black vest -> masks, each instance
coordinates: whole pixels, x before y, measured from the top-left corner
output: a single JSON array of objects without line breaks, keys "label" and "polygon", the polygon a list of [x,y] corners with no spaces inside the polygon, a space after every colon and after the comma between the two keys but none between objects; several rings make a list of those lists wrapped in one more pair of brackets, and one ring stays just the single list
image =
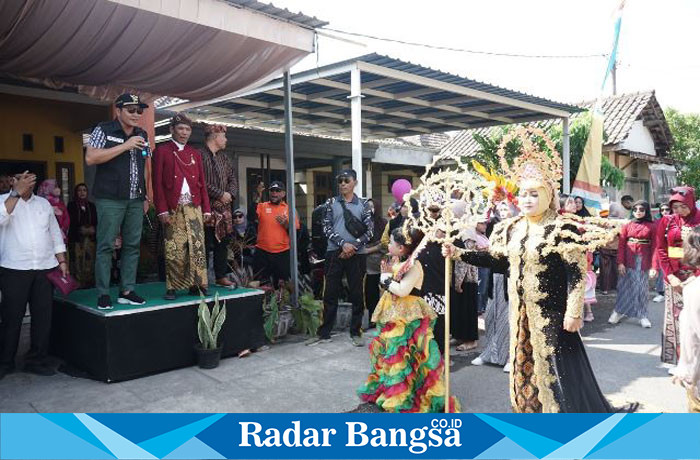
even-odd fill
[{"label": "black vest", "polygon": [[[96,170],[93,188],[93,194],[95,198],[101,198],[119,200],[130,200],[130,152],[126,151],[118,155],[109,161],[96,165]],[[131,135],[127,136],[117,119],[109,122],[103,122],[98,125],[104,133],[106,138],[104,149],[108,149],[123,143],[129,138],[135,136],[140,136],[147,140],[147,132],[135,126]],[[136,197],[143,199],[146,191],[144,171],[145,167],[145,159],[140,151],[136,154],[139,183]]]}]

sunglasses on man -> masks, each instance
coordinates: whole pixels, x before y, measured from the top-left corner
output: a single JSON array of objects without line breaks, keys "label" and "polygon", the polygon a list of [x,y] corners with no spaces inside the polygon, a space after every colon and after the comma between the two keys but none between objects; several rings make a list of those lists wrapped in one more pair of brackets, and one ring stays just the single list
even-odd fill
[{"label": "sunglasses on man", "polygon": [[138,113],[139,115],[143,114],[144,110],[143,108],[139,107],[130,107],[123,109],[126,110],[129,114],[133,114]]},{"label": "sunglasses on man", "polygon": [[342,178],[338,178],[337,182],[339,183],[337,184],[347,184],[351,183],[352,179],[348,177],[340,177]]},{"label": "sunglasses on man", "polygon": [[234,213],[233,218],[238,219],[240,219],[244,217],[242,214],[235,214]]},{"label": "sunglasses on man", "polygon": [[687,190],[683,189],[676,188],[672,188],[669,192],[671,194],[680,194],[680,195],[685,197],[687,193]]}]

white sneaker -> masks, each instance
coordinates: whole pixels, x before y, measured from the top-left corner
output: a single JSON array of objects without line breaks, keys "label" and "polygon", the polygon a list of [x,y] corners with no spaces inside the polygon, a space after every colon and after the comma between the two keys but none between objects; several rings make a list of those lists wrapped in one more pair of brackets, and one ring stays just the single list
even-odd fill
[{"label": "white sneaker", "polygon": [[471,364],[476,366],[480,366],[484,364],[484,362],[483,360],[480,356],[471,361]]},{"label": "white sneaker", "polygon": [[623,315],[621,315],[615,311],[613,311],[608,320],[608,323],[613,324],[617,324],[623,317]]},{"label": "white sneaker", "polygon": [[652,326],[652,325],[649,319],[645,317],[641,319],[640,322],[641,327],[646,328],[651,328]]},{"label": "white sneaker", "polygon": [[660,303],[660,302],[664,301],[665,298],[664,295],[659,294],[655,296],[652,301],[656,303]]},{"label": "white sneaker", "polygon": [[676,367],[674,364],[673,366],[668,368],[668,374],[671,375],[675,375]]},{"label": "white sneaker", "polygon": [[510,373],[512,368],[512,364],[511,363],[507,363],[503,368],[503,372],[506,373]]}]

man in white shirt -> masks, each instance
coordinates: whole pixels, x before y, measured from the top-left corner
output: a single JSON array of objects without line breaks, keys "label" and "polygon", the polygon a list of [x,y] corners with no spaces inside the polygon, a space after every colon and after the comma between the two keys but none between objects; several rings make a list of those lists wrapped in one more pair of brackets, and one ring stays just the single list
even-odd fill
[{"label": "man in white shirt", "polygon": [[69,272],[65,257],[66,247],[51,204],[45,199],[32,194],[37,179],[35,175],[26,171],[15,176],[12,189],[9,193],[0,196],[0,286],[3,296],[0,313],[0,379],[14,370],[16,356],[24,314],[28,303],[31,315],[31,346],[25,358],[25,371],[40,375],[52,375],[56,372],[47,364],[53,299],[53,287],[45,274],[59,266],[65,277]]}]

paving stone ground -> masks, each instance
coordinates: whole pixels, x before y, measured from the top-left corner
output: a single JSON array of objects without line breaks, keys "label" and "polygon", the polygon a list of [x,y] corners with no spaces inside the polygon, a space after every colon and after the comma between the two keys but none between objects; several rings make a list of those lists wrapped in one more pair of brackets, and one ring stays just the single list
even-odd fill
[{"label": "paving stone ground", "polygon": [[[366,376],[369,366],[367,348],[353,347],[346,332],[338,332],[331,343],[310,347],[303,344],[305,337],[288,335],[268,350],[243,359],[231,358],[223,360],[217,369],[207,370],[191,367],[129,381],[109,384],[59,373],[51,377],[43,377],[17,372],[0,381],[0,412],[329,412],[370,411],[374,409],[360,406],[355,392]],[[594,307],[595,322],[586,324],[582,332],[589,356],[602,390],[615,405],[629,401],[640,401],[642,412],[686,412],[685,394],[681,388],[672,385],[666,369],[662,367],[659,359],[663,303],[649,303],[652,329],[642,329],[636,321],[624,321],[614,326],[606,323],[614,303],[614,295],[599,295],[599,304]],[[461,400],[466,412],[509,412],[508,376],[497,366],[473,366],[469,363],[479,352],[455,353],[453,348],[452,390]],[[27,347],[28,325],[25,325],[23,348]]]}]

